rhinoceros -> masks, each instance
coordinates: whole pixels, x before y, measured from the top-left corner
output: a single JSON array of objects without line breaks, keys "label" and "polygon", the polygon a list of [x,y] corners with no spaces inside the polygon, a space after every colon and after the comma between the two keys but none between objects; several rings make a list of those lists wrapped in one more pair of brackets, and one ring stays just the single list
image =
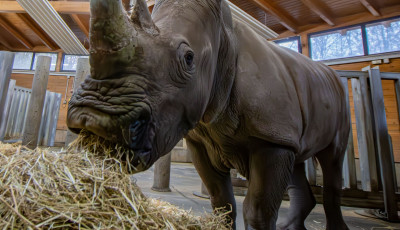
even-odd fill
[{"label": "rhinoceros", "polygon": [[[347,229],[340,210],[340,195],[342,183],[342,167],[350,126],[344,88],[334,70],[286,48],[282,48],[262,38],[246,25],[232,18],[228,4],[222,0],[157,0],[151,15],[144,0],[137,0],[129,17],[119,0],[91,0],[90,43],[90,74],[70,100],[67,119],[68,127],[75,132],[85,129],[110,141],[121,144],[135,152],[134,158],[129,162],[137,172],[149,169],[157,159],[171,151],[178,141],[185,137],[192,155],[194,164],[208,191],[214,208],[231,208],[232,227],[235,227],[236,210],[229,169],[236,168],[248,181],[248,191],[243,204],[243,214],[246,229],[305,229],[303,222],[316,204],[305,175],[304,161],[312,157],[318,160],[323,170],[324,194],[323,202],[327,220],[327,229]],[[282,223],[276,224],[278,211],[286,188],[290,197],[290,206],[287,218]]]}]

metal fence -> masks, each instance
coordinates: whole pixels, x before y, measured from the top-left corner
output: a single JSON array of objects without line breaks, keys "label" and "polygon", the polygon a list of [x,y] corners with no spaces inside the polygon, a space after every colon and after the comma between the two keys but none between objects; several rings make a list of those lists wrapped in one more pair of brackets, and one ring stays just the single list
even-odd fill
[{"label": "metal fence", "polygon": [[[350,136],[343,167],[343,178],[344,184],[342,200],[342,205],[356,207],[382,209],[386,215],[386,219],[392,221],[398,220],[398,216],[397,211],[400,210],[400,193],[397,192],[397,185],[394,159],[391,138],[388,132],[382,84],[382,80],[393,80],[395,85],[397,101],[397,107],[400,111],[400,73],[388,73],[380,72],[379,69],[368,69],[368,71],[337,71],[346,89],[347,103],[348,108],[350,108],[349,94],[349,84],[352,89],[358,148],[359,160],[355,160],[355,149],[353,141],[353,130],[350,130]],[[322,201],[322,187],[316,183],[317,174],[311,159],[306,162],[306,170],[308,179],[317,200]],[[356,163],[360,170],[360,184],[358,184],[356,172]]]},{"label": "metal fence", "polygon": [[[15,86],[15,80],[11,80],[10,82],[5,109],[3,112],[4,121],[0,128],[0,141],[7,142],[16,142],[22,140],[22,138],[26,124],[25,124],[29,102],[31,97],[31,89]],[[54,144],[55,136],[61,101],[61,94],[47,91],[46,93],[40,128],[38,141],[38,145],[47,146],[53,146]]]}]

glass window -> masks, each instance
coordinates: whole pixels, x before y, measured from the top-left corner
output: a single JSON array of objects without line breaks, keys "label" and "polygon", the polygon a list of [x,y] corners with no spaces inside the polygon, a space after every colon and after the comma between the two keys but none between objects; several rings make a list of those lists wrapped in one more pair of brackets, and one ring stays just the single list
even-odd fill
[{"label": "glass window", "polygon": [[13,69],[28,70],[30,70],[32,62],[33,53],[31,52],[15,52],[14,55]]},{"label": "glass window", "polygon": [[35,53],[34,58],[33,64],[32,66],[32,70],[35,70],[37,58],[39,56],[50,56],[51,58],[50,71],[54,71],[56,70],[56,66],[58,54],[56,53]]},{"label": "glass window", "polygon": [[78,59],[81,58],[87,57],[89,56],[72,55],[67,55],[67,53],[64,57],[62,67],[62,71],[76,71]]},{"label": "glass window", "polygon": [[351,28],[338,30],[327,33],[321,34],[311,35],[310,37],[311,55],[313,60],[325,60],[341,58],[357,56],[364,55],[363,40],[362,38],[361,27],[357,27],[355,28]]},{"label": "glass window", "polygon": [[288,48],[297,52],[301,53],[300,46],[300,39],[299,37],[296,37],[287,39],[279,40],[273,41],[280,46]]},{"label": "glass window", "polygon": [[368,46],[369,54],[386,53],[384,52],[400,51],[400,19],[395,20],[379,22],[380,23],[368,24],[366,26],[367,42]]}]

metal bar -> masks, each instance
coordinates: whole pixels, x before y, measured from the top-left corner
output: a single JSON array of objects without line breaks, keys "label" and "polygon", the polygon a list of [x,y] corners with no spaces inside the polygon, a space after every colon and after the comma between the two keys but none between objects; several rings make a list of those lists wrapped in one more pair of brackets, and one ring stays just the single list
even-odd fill
[{"label": "metal bar", "polygon": [[340,70],[336,70],[337,74],[341,77],[351,78],[358,77],[366,77],[369,75],[365,72],[361,71],[352,71]]},{"label": "metal bar", "polygon": [[[337,74],[341,77],[353,78],[356,77],[368,77],[368,73],[363,71],[354,71],[340,70],[336,70]],[[381,72],[381,79],[388,80],[400,80],[400,73],[390,72]]]},{"label": "metal bar", "polygon": [[385,208],[388,221],[394,221],[399,220],[397,209],[397,205],[395,182],[394,167],[393,156],[391,156],[390,148],[390,143],[387,125],[383,93],[381,78],[380,74],[379,69],[369,69],[368,72],[370,77],[369,78],[371,88],[373,108],[375,121],[376,131],[376,136],[378,145],[377,147],[381,171]]},{"label": "metal bar", "polygon": [[14,89],[16,82],[16,80],[10,80],[9,87],[8,89],[6,103],[5,103],[3,111],[0,110],[0,113],[2,113],[2,121],[0,121],[0,141],[4,141],[4,138],[7,126],[8,120],[9,115],[13,97],[14,93]]},{"label": "metal bar", "polygon": [[55,97],[53,109],[50,114],[52,122],[51,121],[51,125],[49,128],[50,137],[49,139],[48,146],[54,146],[55,139],[57,126],[58,121],[59,113],[62,97],[62,95],[56,92]]},{"label": "metal bar", "polygon": [[309,159],[305,161],[306,173],[307,178],[311,186],[316,185],[316,170],[314,165],[313,158],[309,158]]},{"label": "metal bar", "polygon": [[[14,53],[5,51],[0,51],[0,111],[4,111],[10,82],[12,69],[14,58]],[[0,112],[0,128],[5,121],[3,118],[3,112]]]},{"label": "metal bar", "polygon": [[381,79],[388,80],[400,80],[400,73],[384,72],[379,73],[381,74]]},{"label": "metal bar", "polygon": [[357,189],[356,167],[355,162],[354,144],[353,141],[353,132],[352,127],[350,106],[349,97],[348,79],[345,77],[341,77],[341,80],[345,89],[346,105],[347,110],[350,124],[349,137],[343,168],[344,182],[344,186],[347,188],[353,189]]},{"label": "metal bar", "polygon": [[368,100],[369,96],[367,90],[367,83],[365,77],[361,77],[358,79],[351,79],[353,94],[354,105],[357,128],[357,134],[359,154],[362,185],[362,189],[365,191],[378,191],[378,179],[376,166],[375,151],[372,129],[371,107]]}]

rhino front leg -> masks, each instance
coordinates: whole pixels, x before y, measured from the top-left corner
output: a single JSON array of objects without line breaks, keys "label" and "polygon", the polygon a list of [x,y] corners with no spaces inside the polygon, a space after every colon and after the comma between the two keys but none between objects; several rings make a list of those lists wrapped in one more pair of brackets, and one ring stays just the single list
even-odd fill
[{"label": "rhino front leg", "polygon": [[248,193],[247,194],[243,204],[243,212],[246,229],[258,229],[275,230],[278,212],[283,196],[288,184],[293,167],[295,157],[293,151],[284,147],[276,145],[269,145],[256,149],[250,154],[250,169]]},{"label": "rhino front leg", "polygon": [[207,189],[208,193],[209,193],[212,206],[214,209],[219,208],[223,208],[227,210],[227,211],[231,210],[230,217],[230,221],[232,221],[232,225],[233,229],[236,229],[235,223],[236,215],[236,204],[233,192],[229,169],[226,173],[215,168],[212,164],[209,158],[206,150],[203,144],[186,139],[187,141],[188,147],[192,153],[192,158],[194,165]]}]

